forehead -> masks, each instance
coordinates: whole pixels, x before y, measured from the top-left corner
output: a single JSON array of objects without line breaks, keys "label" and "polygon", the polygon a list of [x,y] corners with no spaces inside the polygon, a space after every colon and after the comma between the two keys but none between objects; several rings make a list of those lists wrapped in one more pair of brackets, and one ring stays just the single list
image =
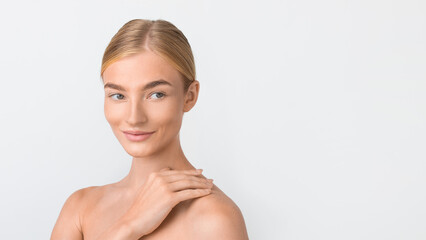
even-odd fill
[{"label": "forehead", "polygon": [[140,53],[125,57],[113,63],[104,71],[103,76],[104,83],[113,83],[118,84],[127,88],[136,88],[138,89],[150,82],[161,79],[171,83],[171,87],[181,87],[183,84],[183,80],[181,75],[171,64],[158,54],[148,50]]}]

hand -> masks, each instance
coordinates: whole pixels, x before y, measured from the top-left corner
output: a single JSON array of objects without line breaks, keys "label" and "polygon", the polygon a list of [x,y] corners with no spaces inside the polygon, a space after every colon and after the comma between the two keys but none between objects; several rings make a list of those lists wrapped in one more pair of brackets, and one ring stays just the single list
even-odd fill
[{"label": "hand", "polygon": [[212,179],[208,180],[201,176],[201,171],[193,170],[170,170],[170,168],[164,168],[157,172],[151,173],[144,185],[140,189],[134,202],[124,216],[134,236],[139,238],[152,232],[159,226],[175,206],[182,201],[207,195],[211,193],[212,183]]}]

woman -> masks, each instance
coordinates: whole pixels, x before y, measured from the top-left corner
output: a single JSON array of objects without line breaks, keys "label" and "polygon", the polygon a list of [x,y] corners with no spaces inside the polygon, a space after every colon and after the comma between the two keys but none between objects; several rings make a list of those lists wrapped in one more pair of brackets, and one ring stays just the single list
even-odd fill
[{"label": "woman", "polygon": [[107,47],[102,61],[101,76],[105,91],[104,112],[107,120],[120,143],[133,158],[131,168],[128,175],[118,182],[101,186],[94,186],[81,189],[71,194],[64,204],[51,234],[51,240],[68,239],[66,240],[151,239],[244,240],[248,239],[245,223],[241,212],[236,204],[198,170],[194,168],[185,156],[180,145],[179,134],[184,113],[189,111],[196,103],[199,91],[199,83],[195,77],[195,67],[191,47],[182,32],[169,22],[162,20],[153,21],[149,20],[136,19],[128,22],[116,33]]}]

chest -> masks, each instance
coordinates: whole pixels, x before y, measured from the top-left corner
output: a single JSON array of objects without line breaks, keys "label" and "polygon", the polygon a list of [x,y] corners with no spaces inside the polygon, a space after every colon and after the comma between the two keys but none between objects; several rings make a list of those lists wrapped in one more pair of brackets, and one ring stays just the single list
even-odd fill
[{"label": "chest", "polygon": [[[121,216],[125,214],[131,205],[132,201],[124,199],[107,200],[105,199],[92,204],[91,207],[87,208],[83,216],[84,216],[82,229],[83,229],[84,240],[94,240],[105,231],[113,224],[118,221]],[[158,228],[148,235],[142,237],[138,240],[162,240],[166,239],[170,240],[179,239],[187,239],[185,228],[186,224],[185,211],[185,206],[182,204],[177,204],[172,210]]]}]

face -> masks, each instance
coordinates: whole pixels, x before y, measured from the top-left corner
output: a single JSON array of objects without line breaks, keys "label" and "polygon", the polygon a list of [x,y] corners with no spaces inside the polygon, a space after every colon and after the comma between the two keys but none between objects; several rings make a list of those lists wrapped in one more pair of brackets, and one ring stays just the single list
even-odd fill
[{"label": "face", "polygon": [[[148,50],[141,53],[123,58],[109,66],[103,73],[103,80],[105,88],[104,112],[105,116],[115,135],[128,154],[134,157],[145,157],[156,153],[166,147],[177,138],[180,130],[184,112],[188,111],[194,106],[197,99],[199,87],[199,81],[194,81],[185,95],[183,88],[183,79],[180,73],[162,57],[151,51]],[[127,138],[124,131],[132,131],[153,132],[148,138],[141,141],[132,141]]]}]

